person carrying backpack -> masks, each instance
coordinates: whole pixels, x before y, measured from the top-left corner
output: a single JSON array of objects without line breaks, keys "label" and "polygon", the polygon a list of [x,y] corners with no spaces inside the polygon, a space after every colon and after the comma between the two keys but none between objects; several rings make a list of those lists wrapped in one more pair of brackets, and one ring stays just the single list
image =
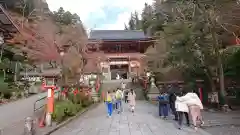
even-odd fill
[{"label": "person carrying backpack", "polygon": [[113,109],[112,101],[112,97],[110,91],[107,91],[106,97],[105,98],[105,102],[107,106],[108,115],[109,119],[112,115]]},{"label": "person carrying backpack", "polygon": [[122,102],[123,97],[123,93],[121,89],[120,91],[119,87],[116,92],[116,99],[118,111],[118,114],[123,111]]},{"label": "person carrying backpack", "polygon": [[134,112],[136,103],[136,95],[134,91],[133,90],[132,88],[128,94],[129,106],[132,113],[134,116]]},{"label": "person carrying backpack", "polygon": [[169,109],[168,108],[169,101],[169,97],[167,93],[163,92],[158,96],[159,106],[159,116],[164,118],[165,120],[167,118]]}]

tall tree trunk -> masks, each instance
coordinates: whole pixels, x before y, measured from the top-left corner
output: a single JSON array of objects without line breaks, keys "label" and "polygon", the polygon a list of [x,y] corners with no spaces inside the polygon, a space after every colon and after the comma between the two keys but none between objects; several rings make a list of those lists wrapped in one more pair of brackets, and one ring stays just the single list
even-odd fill
[{"label": "tall tree trunk", "polygon": [[3,75],[4,81],[6,77],[6,72],[4,68],[3,71],[4,74]]},{"label": "tall tree trunk", "polygon": [[196,0],[196,4],[199,11],[203,14],[204,14],[204,20],[210,24],[210,29],[213,40],[213,44],[217,58],[217,66],[219,70],[218,74],[220,86],[220,92],[222,97],[224,101],[225,102],[227,101],[226,98],[224,82],[224,77],[223,66],[220,51],[220,45],[219,45],[217,36],[216,31],[216,18],[214,6],[211,12],[207,12],[207,11],[204,6],[201,5],[199,1],[200,0]]},{"label": "tall tree trunk", "polygon": [[218,73],[220,88],[220,95],[222,96],[224,104],[228,104],[226,103],[227,101],[225,87],[224,80],[224,76],[223,67],[220,51],[220,45],[219,45],[216,33],[216,25],[215,20],[211,19],[211,32],[213,40],[213,44],[215,49],[215,51],[217,58],[217,66],[219,71]]},{"label": "tall tree trunk", "polygon": [[215,92],[216,90],[216,86],[210,71],[211,70],[208,69],[204,70],[204,71],[209,81],[211,88],[211,92]]},{"label": "tall tree trunk", "polygon": [[18,66],[18,62],[16,60],[15,64],[14,75],[14,82],[18,81],[17,80],[17,72]]}]

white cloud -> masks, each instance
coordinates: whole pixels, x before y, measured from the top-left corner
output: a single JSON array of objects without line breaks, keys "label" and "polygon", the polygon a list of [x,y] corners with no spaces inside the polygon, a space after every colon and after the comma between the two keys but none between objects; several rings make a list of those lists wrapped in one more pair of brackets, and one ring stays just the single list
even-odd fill
[{"label": "white cloud", "polygon": [[120,30],[124,29],[124,24],[127,24],[128,20],[129,20],[130,14],[129,12],[126,12],[119,14],[117,18],[116,23],[112,24],[104,24],[101,28],[97,28],[100,29],[115,30]]},{"label": "white cloud", "polygon": [[[79,15],[82,21],[86,23],[91,17],[98,18],[103,18],[107,17],[103,10],[103,7],[109,7],[113,6],[128,10],[117,15],[117,19],[114,24],[104,24],[98,25],[102,22],[93,22],[95,23],[102,28],[111,29],[123,29],[124,27],[124,23],[126,23],[130,17],[131,12],[138,11],[136,12],[141,12],[144,6],[144,3],[152,3],[152,0],[47,0],[48,5],[49,3],[49,8],[54,11],[55,11],[60,7],[64,7],[64,9],[70,11]],[[93,14],[95,15],[93,16],[89,16]],[[88,23],[84,25],[88,26]]]},{"label": "white cloud", "polygon": [[48,5],[51,10],[56,11],[60,7],[64,7],[64,9],[70,11],[74,13],[76,13],[80,16],[83,21],[88,18],[88,17],[92,12],[97,13],[102,16],[103,11],[102,11],[101,7],[104,6],[104,3],[102,3],[102,0],[69,0],[47,0]]}]

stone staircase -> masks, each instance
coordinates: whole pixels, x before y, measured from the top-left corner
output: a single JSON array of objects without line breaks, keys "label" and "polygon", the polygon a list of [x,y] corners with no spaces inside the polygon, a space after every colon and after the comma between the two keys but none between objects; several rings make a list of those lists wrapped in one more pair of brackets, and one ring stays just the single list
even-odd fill
[{"label": "stone staircase", "polygon": [[121,82],[127,83],[126,84],[126,89],[133,89],[135,91],[136,95],[136,99],[139,100],[145,100],[145,97],[144,96],[142,86],[141,88],[140,84],[132,84],[131,80],[113,80],[109,81],[103,81],[102,84],[102,91],[106,91],[110,90],[110,91],[115,89],[116,90],[117,88],[121,88]]},{"label": "stone staircase", "polygon": [[110,91],[115,89],[116,91],[117,88],[121,88],[121,82],[123,82],[127,84],[127,86],[130,82],[131,84],[131,80],[126,79],[124,80],[112,80],[104,81],[106,80],[102,81],[102,89],[101,87],[102,91],[106,91],[110,90]]},{"label": "stone staircase", "polygon": [[135,91],[136,95],[136,100],[145,100],[144,93],[143,95],[143,90],[142,86],[139,85],[141,84],[136,84],[128,83],[126,87],[126,88],[131,89],[133,89]]}]

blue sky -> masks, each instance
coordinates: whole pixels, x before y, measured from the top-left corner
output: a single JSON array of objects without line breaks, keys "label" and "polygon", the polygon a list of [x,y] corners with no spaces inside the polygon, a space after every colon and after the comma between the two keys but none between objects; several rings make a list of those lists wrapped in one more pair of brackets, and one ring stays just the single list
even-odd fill
[{"label": "blue sky", "polygon": [[66,10],[67,10],[73,13],[77,13],[80,17],[84,24],[87,29],[102,29],[115,30],[119,30],[124,29],[124,23],[127,23],[130,16],[131,12],[138,11],[140,14],[144,6],[144,3],[152,3],[152,0],[46,0],[49,5],[50,10],[55,11],[60,7],[62,7]]}]

